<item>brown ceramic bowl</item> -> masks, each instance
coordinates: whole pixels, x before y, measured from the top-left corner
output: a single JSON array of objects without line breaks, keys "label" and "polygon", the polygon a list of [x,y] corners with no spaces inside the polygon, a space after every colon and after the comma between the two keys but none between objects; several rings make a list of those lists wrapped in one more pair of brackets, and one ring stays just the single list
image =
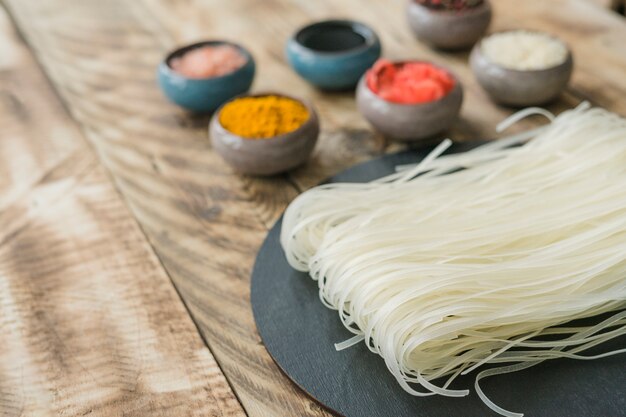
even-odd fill
[{"label": "brown ceramic bowl", "polygon": [[262,94],[253,94],[248,96],[258,96],[273,95],[287,97],[302,103],[309,110],[309,117],[306,122],[295,131],[269,138],[255,139],[241,137],[225,129],[220,122],[220,116],[222,109],[227,102],[216,111],[209,125],[209,132],[213,149],[219,154],[238,172],[253,175],[272,175],[287,171],[305,162],[311,154],[317,141],[320,128],[317,113],[311,105],[303,101],[287,95],[272,93],[264,93]]},{"label": "brown ceramic bowl", "polygon": [[520,107],[544,104],[556,98],[567,86],[573,70],[573,58],[569,47],[566,60],[562,63],[550,68],[538,70],[518,70],[506,68],[489,60],[482,52],[482,40],[473,49],[470,56],[470,64],[475,77],[483,88],[495,101],[509,106]]},{"label": "brown ceramic bowl", "polygon": [[486,0],[480,5],[470,9],[459,11],[434,10],[418,3],[414,0],[408,0],[407,15],[410,26],[417,38],[437,48],[444,49],[464,49],[469,48],[479,40],[486,31],[490,23],[492,15],[492,10],[490,2]]},{"label": "brown ceramic bowl", "polygon": [[449,128],[458,116],[463,100],[463,91],[460,81],[453,74],[449,72],[455,80],[455,86],[447,95],[437,101],[415,104],[404,104],[389,102],[378,96],[368,86],[363,75],[357,87],[356,99],[358,108],[362,115],[381,133],[388,138],[400,141],[413,141],[427,139]]}]

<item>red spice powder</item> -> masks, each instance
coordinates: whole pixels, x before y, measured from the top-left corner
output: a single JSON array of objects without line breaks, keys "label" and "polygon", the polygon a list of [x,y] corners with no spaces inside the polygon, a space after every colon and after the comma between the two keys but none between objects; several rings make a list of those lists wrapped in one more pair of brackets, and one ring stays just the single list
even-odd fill
[{"label": "red spice powder", "polygon": [[395,64],[382,58],[366,73],[366,81],[369,88],[376,94],[387,101],[404,104],[411,104],[424,103],[438,100],[445,96],[454,88],[455,80],[448,72],[429,63],[417,62],[410,62]]},{"label": "red spice powder", "polygon": [[173,70],[178,73],[189,78],[196,78],[198,79],[223,76],[243,66],[246,62],[246,58],[236,47],[229,45],[218,45],[214,46],[205,46],[193,49],[170,61],[170,65]]}]

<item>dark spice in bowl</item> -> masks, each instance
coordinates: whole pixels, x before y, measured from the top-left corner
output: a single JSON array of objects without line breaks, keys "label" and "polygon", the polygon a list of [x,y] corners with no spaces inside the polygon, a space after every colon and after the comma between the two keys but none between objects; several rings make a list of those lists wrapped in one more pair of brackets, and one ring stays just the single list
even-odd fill
[{"label": "dark spice in bowl", "polygon": [[322,52],[338,52],[355,49],[366,44],[366,38],[363,34],[359,32],[360,28],[356,25],[348,25],[343,22],[337,21],[335,22],[331,21],[322,26],[312,26],[299,32],[296,36],[296,40],[304,46],[315,51]]},{"label": "dark spice in bowl", "polygon": [[482,4],[485,0],[414,0],[418,3],[432,9],[439,10],[446,10],[450,11],[454,10],[458,11],[471,8],[476,7]]}]

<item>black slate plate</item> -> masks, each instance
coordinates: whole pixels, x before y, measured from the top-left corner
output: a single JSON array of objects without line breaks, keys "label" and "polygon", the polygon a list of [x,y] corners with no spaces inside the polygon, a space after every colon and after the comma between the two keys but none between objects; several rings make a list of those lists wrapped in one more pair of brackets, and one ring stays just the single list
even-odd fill
[{"label": "black slate plate", "polygon": [[[427,397],[415,398],[404,392],[386,368],[384,361],[361,344],[340,352],[335,351],[333,344],[348,339],[352,335],[343,328],[336,312],[325,308],[319,301],[317,285],[308,275],[292,270],[286,261],[279,243],[280,219],[269,233],[257,257],[252,277],[251,299],[255,320],[262,339],[271,356],[290,379],[325,407],[347,417],[482,417],[496,415],[483,404],[474,392],[473,386],[475,375],[471,374],[456,381],[453,387],[472,389],[470,396],[462,398]],[[481,382],[482,389],[497,404],[511,411],[522,412],[531,417],[626,417],[626,355],[591,361],[559,360],[545,362],[537,366],[521,372],[489,378]],[[329,182],[365,182],[393,172],[396,165],[415,162],[423,157],[424,153],[405,152],[386,156],[354,167],[332,178]],[[602,345],[600,352],[626,347],[626,336]]]}]

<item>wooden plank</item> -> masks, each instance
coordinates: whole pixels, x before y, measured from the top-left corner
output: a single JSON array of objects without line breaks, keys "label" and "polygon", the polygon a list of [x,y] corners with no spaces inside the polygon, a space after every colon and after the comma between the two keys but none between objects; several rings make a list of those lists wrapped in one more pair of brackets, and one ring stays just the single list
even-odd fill
[{"label": "wooden plank", "polygon": [[[49,0],[45,5],[16,0],[7,1],[23,31],[72,112],[92,140],[175,283],[247,412],[255,416],[294,415],[324,415],[323,411],[291,385],[276,368],[258,339],[249,305],[249,275],[252,262],[266,230],[297,190],[306,188],[349,165],[394,148],[373,133],[358,114],[351,94],[322,94],[310,88],[286,67],[283,57],[283,41],[299,25],[313,19],[346,15],[370,23],[382,35],[387,57],[396,58],[411,56],[443,62],[457,72],[466,86],[467,97],[462,119],[450,135],[459,140],[494,136],[493,125],[512,111],[492,104],[476,84],[467,67],[467,53],[437,54],[414,40],[404,22],[404,0],[363,4],[358,0],[293,2],[285,0],[249,0],[180,2],[164,0],[137,2],[82,0]],[[206,117],[191,117],[166,104],[155,87],[154,68],[171,45],[208,37],[230,38],[249,46],[259,63],[259,74],[254,89],[288,91],[314,100],[322,117],[323,133],[313,161],[287,176],[261,180],[234,175],[212,151],[206,139]],[[584,96],[623,114],[625,104],[616,99],[626,80],[611,75],[625,62],[620,51],[623,28],[610,13],[595,7],[588,11],[582,0],[529,1],[497,0],[494,29],[524,26],[553,29],[575,46],[575,53],[581,56],[571,92],[551,108],[557,110],[576,104]],[[558,15],[558,25],[552,26],[547,16]],[[614,83],[609,90],[605,84],[609,78]]]},{"label": "wooden plank", "polygon": [[0,416],[118,416],[128,414],[135,416],[241,416],[245,415],[209,350],[204,344],[174,288],[137,224],[78,128],[65,110],[0,6],[0,126],[0,332]]},{"label": "wooden plank", "polygon": [[617,10],[621,7],[623,8],[626,3],[626,1],[622,0],[587,0],[596,4],[601,7],[607,8],[613,10]]},{"label": "wooden plank", "polygon": [[278,416],[321,416],[326,414],[315,403],[305,397],[277,368],[265,350],[256,332],[249,302],[249,272],[257,249],[265,235],[267,227],[296,192],[285,180],[281,188],[280,179],[262,180],[234,177],[218,156],[212,154],[206,136],[207,119],[190,117],[165,103],[155,85],[155,66],[167,47],[167,37],[160,35],[146,15],[134,2],[88,0],[59,1],[55,2],[17,2],[9,4],[10,8],[74,116],[81,124],[107,166],[114,174],[116,182],[154,245],[160,248],[158,254],[172,277],[243,404],[251,415]]}]

